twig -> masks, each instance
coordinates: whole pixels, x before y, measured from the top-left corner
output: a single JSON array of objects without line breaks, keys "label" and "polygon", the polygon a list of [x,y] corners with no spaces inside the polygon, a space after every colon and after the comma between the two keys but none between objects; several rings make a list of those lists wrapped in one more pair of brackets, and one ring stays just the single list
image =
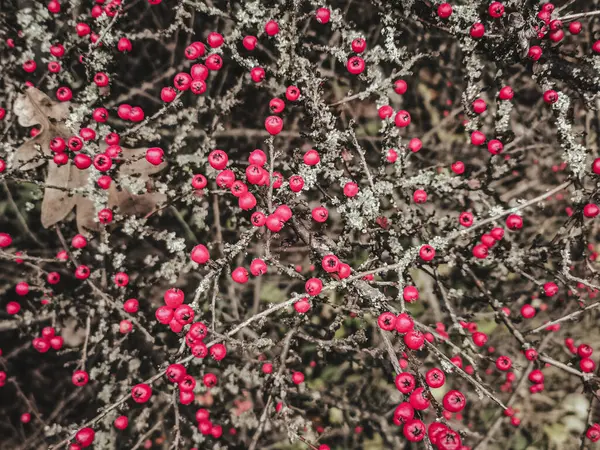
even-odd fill
[{"label": "twig", "polygon": [[91,320],[89,315],[86,319],[86,333],[82,352],[82,356],[80,364],[81,370],[85,370],[85,366],[87,357],[87,351],[89,336],[90,334]]},{"label": "twig", "polygon": [[434,345],[425,339],[426,346],[441,359],[454,366],[454,371],[460,376],[466,380],[471,384],[477,389],[485,394],[489,398],[501,407],[501,408],[506,409],[506,407],[502,401],[493,394],[484,386],[468,374],[461,368],[457,366],[455,366],[450,359]]},{"label": "twig", "polygon": [[[113,299],[106,294],[99,288],[88,278],[86,282],[98,296],[100,296],[114,310],[124,319],[129,320],[136,325],[136,326],[146,337],[149,342],[154,342],[154,338],[141,324],[136,318],[129,316],[117,305]],[[69,256],[69,260],[75,265],[78,266],[79,264],[71,252],[58,225],[56,225],[55,229],[63,247]]]},{"label": "twig", "polygon": [[584,308],[566,315],[560,318],[546,323],[540,326],[528,331],[524,332],[525,335],[531,334],[535,334],[546,329],[550,326],[566,321],[572,320],[580,315],[581,315],[590,310],[596,309],[596,308],[600,307],[600,302],[597,302],[587,306]]},{"label": "twig", "polygon": [[[276,312],[293,304],[298,299],[294,297],[283,302],[276,304],[265,310],[249,318],[235,327],[224,335],[227,337],[233,336],[246,327],[255,322]],[[97,415],[80,426],[80,428],[93,425],[130,398],[130,394],[128,393],[121,397],[112,404],[106,407]],[[147,384],[151,384],[166,374],[166,367],[160,370],[154,375],[142,382]],[[74,437],[75,433],[73,433],[67,438],[50,448],[54,450],[64,446]],[[186,364],[195,357],[190,355],[175,362],[181,364]],[[223,341],[223,338],[218,338],[211,341],[206,344],[208,348],[219,342]]]},{"label": "twig", "polygon": [[[264,428],[269,411],[269,408],[273,398],[273,393],[271,393],[267,401],[260,419],[258,427],[253,437],[250,445],[248,449],[251,450],[255,450]],[[286,335],[284,339],[283,348],[280,357],[280,366],[275,379],[281,379],[284,369],[285,371],[287,355],[289,351],[292,339],[297,329],[291,329]]]},{"label": "twig", "polygon": [[212,299],[211,301],[212,321],[211,328],[214,334],[217,320],[216,317],[216,300],[219,290],[219,286],[218,282],[220,277],[216,276],[214,282]]},{"label": "twig", "polygon": [[174,411],[175,419],[174,432],[175,430],[175,437],[172,444],[169,448],[172,449],[178,449],[180,439],[181,435],[180,426],[180,417],[178,408],[177,397],[177,390],[174,390],[172,394],[172,406]]},{"label": "twig", "polygon": [[388,337],[384,331],[379,327],[380,335],[381,335],[386,347],[390,361],[397,375],[403,372],[402,368],[401,368],[395,351]]},{"label": "twig", "polygon": [[2,181],[3,188],[7,196],[9,203],[15,212],[17,218],[23,229],[37,245],[41,247],[45,247],[45,245],[40,242],[36,236],[30,229],[25,219],[21,213],[11,193],[5,180]]}]

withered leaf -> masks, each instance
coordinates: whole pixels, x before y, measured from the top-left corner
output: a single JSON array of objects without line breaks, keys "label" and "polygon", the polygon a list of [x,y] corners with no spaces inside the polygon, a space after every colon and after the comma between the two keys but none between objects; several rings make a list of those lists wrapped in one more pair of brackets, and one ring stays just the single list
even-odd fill
[{"label": "withered leaf", "polygon": [[15,153],[14,164],[20,170],[26,171],[41,166],[44,162],[44,155],[51,156],[49,145],[51,139],[56,136],[65,137],[69,135],[69,131],[63,122],[68,117],[70,104],[68,102],[62,103],[53,102],[46,94],[31,86],[16,98],[13,109],[20,125],[25,126],[42,125],[39,133],[33,138],[25,142]]},{"label": "withered leaf", "polygon": [[[52,138],[59,136],[67,139],[72,133],[64,123],[69,113],[69,104],[55,102],[36,88],[29,88],[15,100],[14,110],[20,124],[24,126],[41,125],[41,129],[37,136],[25,142],[15,153],[15,166],[20,170],[25,171],[38,167],[46,162],[52,155],[49,145]],[[70,160],[66,165],[58,166],[51,161],[48,165],[46,184],[41,209],[41,221],[43,226],[48,228],[67,218],[71,211],[75,208],[77,225],[80,233],[98,229],[99,224],[96,220],[96,213],[93,202],[74,190],[87,186],[90,170],[79,170]],[[122,162],[108,193],[108,207],[117,208],[119,213],[125,215],[145,215],[155,209],[158,204],[166,201],[166,195],[158,193],[145,193],[138,195],[121,187],[121,176],[135,177],[145,182],[149,181],[149,175],[155,174],[166,167],[166,162],[156,167],[145,159],[145,148],[131,149],[124,148],[119,158]],[[101,143],[101,151],[106,150],[106,145]]]},{"label": "withered leaf", "polygon": [[67,119],[69,112],[70,102],[56,102],[52,100],[45,94],[39,90],[33,87],[29,87],[25,91],[23,95],[19,95],[15,101],[13,109],[20,125],[26,127],[32,126],[40,124],[44,127],[48,126],[53,119],[56,122],[61,122]]},{"label": "withered leaf", "polygon": [[84,187],[86,183],[88,175],[86,171],[79,170],[70,160],[67,164],[58,166],[52,162],[48,164],[48,168],[46,182],[46,186],[41,207],[41,221],[43,226],[47,228],[65,219],[75,206],[80,195],[72,193],[72,189]]}]

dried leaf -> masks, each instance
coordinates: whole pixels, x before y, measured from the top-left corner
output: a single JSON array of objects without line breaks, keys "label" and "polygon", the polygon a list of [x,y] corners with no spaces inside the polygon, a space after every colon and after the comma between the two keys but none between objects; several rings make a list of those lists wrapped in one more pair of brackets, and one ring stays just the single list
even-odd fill
[{"label": "dried leaf", "polygon": [[[49,147],[51,139],[57,136],[67,138],[72,134],[64,123],[69,113],[69,104],[55,102],[36,88],[29,88],[14,102],[14,111],[21,126],[41,125],[41,130],[34,138],[25,142],[15,153],[15,164],[20,170],[25,171],[41,166],[52,153]],[[78,231],[84,234],[99,227],[93,202],[74,190],[86,186],[90,170],[79,170],[70,160],[66,165],[58,166],[52,162],[49,163],[45,190],[41,208],[41,222],[44,227],[50,227],[66,218],[75,207]],[[145,182],[149,180],[149,175],[155,174],[166,167],[166,162],[156,167],[145,159],[146,148],[129,149],[123,148],[121,165],[109,191],[108,207],[117,208],[119,213],[125,215],[146,215],[155,209],[158,205],[166,200],[166,195],[158,193],[133,194],[121,186],[121,176],[136,177]],[[100,151],[106,150],[106,144],[102,143]]]},{"label": "dried leaf", "polygon": [[45,162],[43,149],[49,147],[50,141],[49,135],[46,133],[39,133],[38,135],[22,144],[16,151],[13,162],[14,166],[19,170],[24,171],[30,170],[39,167]]},{"label": "dried leaf", "polygon": [[87,230],[94,231],[99,229],[99,223],[95,221],[96,213],[93,202],[89,199],[79,195],[77,199],[76,210],[76,221],[78,229],[81,234],[87,234]]},{"label": "dried leaf", "polygon": [[46,95],[34,87],[30,87],[22,94],[16,98],[13,109],[20,125],[25,126],[30,126],[41,124],[41,128],[38,134],[18,148],[15,154],[14,164],[20,170],[25,171],[40,167],[44,162],[43,154],[51,156],[49,146],[50,140],[57,136],[66,137],[70,135],[68,128],[62,123],[68,117],[70,104],[54,102]]},{"label": "dried leaf", "polygon": [[46,180],[46,186],[41,208],[41,222],[44,227],[48,228],[65,219],[75,206],[80,195],[72,193],[74,189],[82,187],[86,184],[88,175],[86,171],[79,170],[70,160],[67,164],[59,166],[53,163],[48,164],[48,174]]},{"label": "dried leaf", "polygon": [[[119,169],[119,175],[136,176],[145,176],[154,174],[160,172],[168,165],[164,162],[157,166],[150,164],[145,158],[147,148],[137,148],[133,149],[123,148],[122,151],[121,157],[124,161]],[[108,146],[104,142],[100,146],[101,151],[105,151]]]},{"label": "dried leaf", "polygon": [[163,203],[167,198],[165,194],[157,193],[150,193],[139,195],[132,194],[126,189],[120,190],[112,185],[109,192],[109,207],[117,207],[120,213],[124,215],[134,215],[143,216],[151,212],[156,208],[158,204]]},{"label": "dried leaf", "polygon": [[19,95],[15,101],[13,111],[17,117],[19,125],[26,127],[41,124],[43,128],[48,126],[51,122],[51,119],[57,122],[61,122],[66,120],[69,114],[70,102],[55,102],[42,92],[34,87],[30,87],[25,90],[24,94]]}]

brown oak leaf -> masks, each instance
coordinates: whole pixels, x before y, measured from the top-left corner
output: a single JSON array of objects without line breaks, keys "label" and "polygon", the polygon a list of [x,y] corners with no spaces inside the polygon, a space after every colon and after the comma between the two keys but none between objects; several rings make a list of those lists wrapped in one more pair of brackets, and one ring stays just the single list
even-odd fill
[{"label": "brown oak leaf", "polygon": [[[90,170],[80,170],[71,161],[58,167],[51,159],[52,153],[49,147],[51,139],[58,136],[68,139],[72,134],[64,123],[69,113],[70,104],[55,102],[36,88],[30,87],[16,99],[13,109],[21,126],[41,125],[40,132],[33,138],[27,141],[16,150],[14,161],[15,167],[23,172],[40,166],[48,161],[44,195],[41,207],[41,222],[44,227],[48,228],[64,220],[75,208],[77,225],[80,233],[98,229],[99,225],[95,220],[96,212],[92,201],[77,191],[87,185]],[[166,163],[155,166],[145,160],[145,148],[131,149],[123,148],[120,159],[120,167],[111,184],[108,194],[108,208],[116,209],[122,215],[145,215],[154,210],[158,204],[166,201],[166,195],[159,193],[150,193],[136,194],[121,186],[121,177],[127,176],[137,178],[146,182],[150,180],[149,176],[158,172],[166,167]],[[101,152],[107,147],[103,144]]]}]

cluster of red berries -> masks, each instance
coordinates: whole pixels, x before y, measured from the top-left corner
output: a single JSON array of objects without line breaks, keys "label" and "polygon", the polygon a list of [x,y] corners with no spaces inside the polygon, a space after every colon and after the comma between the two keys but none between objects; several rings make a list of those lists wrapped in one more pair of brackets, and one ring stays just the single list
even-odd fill
[{"label": "cluster of red berries", "polygon": [[414,350],[420,350],[423,346],[426,339],[430,342],[432,342],[434,338],[431,333],[426,333],[426,334],[414,329],[414,322],[411,316],[406,313],[401,313],[396,316],[393,312],[383,312],[378,318],[377,324],[382,330],[389,331],[396,331],[402,335],[404,342],[409,349]]},{"label": "cluster of red berries", "polygon": [[571,353],[579,357],[579,366],[582,372],[587,373],[593,373],[596,369],[596,363],[590,358],[593,352],[593,348],[587,344],[581,344],[576,347],[572,338],[565,338],[565,344]]},{"label": "cluster of red berries", "polygon": [[[347,64],[347,68],[350,73],[354,75],[357,75],[361,73],[365,70],[365,62],[363,58],[357,55],[349,57]],[[352,41],[351,46],[353,52],[358,54],[362,54],[366,49],[367,45],[364,38],[357,38]]]},{"label": "cluster of red berries", "polygon": [[44,327],[41,332],[40,337],[33,338],[32,345],[37,351],[41,353],[46,353],[50,349],[56,350],[60,350],[63,346],[64,342],[62,336],[55,334],[55,329],[52,327]]},{"label": "cluster of red berries", "polygon": [[[481,259],[485,259],[488,255],[490,250],[496,243],[498,241],[502,240],[504,233],[504,229],[499,227],[494,227],[489,233],[485,233],[481,236],[480,240],[481,244],[476,244],[473,248],[472,252],[474,257]],[[470,224],[464,226],[470,226],[472,223],[472,215],[465,217],[461,214],[460,221],[463,226],[465,220]]]},{"label": "cluster of red berries", "polygon": [[[174,363],[175,364],[170,364],[166,371],[166,377],[171,382],[177,384],[179,391],[179,397],[180,403],[186,405],[193,402],[195,397],[193,391],[196,385],[196,379],[190,374],[188,374],[186,369],[182,364]],[[209,388],[215,387],[218,381],[216,374],[211,373],[206,373],[203,378],[203,382],[206,387]],[[191,334],[197,334],[195,329]],[[188,333],[186,340],[189,338],[190,334]],[[202,338],[204,337],[196,339],[199,340],[204,339]],[[206,333],[205,327],[203,332]]]},{"label": "cluster of red berries", "polygon": [[[480,146],[486,144],[489,153],[496,155],[500,154],[504,149],[504,145],[499,139],[490,139],[488,140],[485,134],[479,130],[476,130],[471,133],[470,139],[472,144],[476,146]],[[504,86],[499,90],[498,98],[503,101],[509,101],[514,97],[514,92],[510,86]],[[483,114],[487,109],[487,104],[483,99],[479,98],[472,102],[472,109],[475,114]]]},{"label": "cluster of red berries", "polygon": [[[144,120],[145,116],[143,109],[141,107],[137,106],[132,107],[131,105],[127,104],[120,104],[117,109],[117,114],[122,120],[134,122],[140,122]],[[96,74],[97,78],[99,74]]]},{"label": "cluster of red berries", "polygon": [[[445,383],[445,373],[437,367],[427,371],[424,378],[427,385],[418,387],[414,373],[402,372],[395,379],[396,388],[409,399],[396,407],[393,418],[409,441],[419,442],[428,434],[430,442],[441,450],[462,448],[461,436],[442,422],[434,422],[427,426],[415,416],[415,411],[425,411],[431,404],[426,390],[441,388]],[[244,180],[238,180],[233,170],[227,169],[229,157],[225,150],[215,149],[209,155],[208,162],[218,173],[214,179],[218,187],[230,190],[242,210],[253,210],[258,202],[248,185],[281,188],[284,182],[283,174],[266,170],[267,155],[259,148],[250,153]],[[109,147],[93,158],[82,152],[85,141],[96,140],[96,132],[90,128],[81,128],[79,136],[55,137],[50,141],[54,164],[64,165],[72,158],[77,169],[84,170],[92,165],[103,174],[96,180],[99,188],[108,189],[113,178],[107,174],[120,159],[119,134],[111,133],[104,138]],[[164,293],[164,305],[155,310],[156,319],[177,334],[189,326],[184,341],[196,358],[205,358],[209,353],[218,362],[226,356],[226,346],[218,343],[208,347],[204,341],[209,331],[203,322],[194,322],[194,310],[184,303],[184,293],[173,287]],[[165,103],[173,102],[179,94],[190,89],[196,96],[206,93],[209,73],[222,69],[223,59],[217,52],[206,55],[206,45],[201,42],[194,42],[185,49],[185,57],[192,62],[204,57],[203,63],[195,63],[189,71],[176,74],[172,86],[163,87],[160,96]],[[434,335],[416,330],[411,316],[407,313],[395,314],[386,311],[377,318],[380,329],[400,332],[406,347],[416,351],[435,339]],[[166,377],[178,387],[180,404],[193,403],[196,380],[182,364],[174,363],[167,368]],[[290,206],[283,203],[267,214],[256,210],[250,218],[255,227],[265,226],[273,233],[280,232],[293,215]],[[563,22],[553,16],[554,4],[542,4],[538,16],[545,24],[536,28],[539,38],[559,43],[564,37]],[[485,259],[494,245],[504,237],[504,228],[497,227],[482,235],[472,250],[473,257]],[[368,47],[364,38],[355,38],[350,45],[354,55],[347,59],[347,70],[354,75],[360,75],[367,67],[362,55]],[[280,116],[287,105],[282,98],[273,98],[269,104],[272,115],[265,119],[265,128],[272,136],[281,133],[284,124]],[[323,256],[321,267],[335,279],[349,278],[353,270],[334,254]],[[564,341],[571,352],[580,358],[579,365],[583,372],[592,373],[597,367],[591,358],[592,348],[585,343],[575,347],[573,339]],[[32,345],[40,352],[62,348],[63,342],[52,327],[46,327]],[[462,412],[466,405],[466,398],[460,391],[450,390],[443,397],[444,417]],[[411,113],[384,105],[377,111],[382,120],[393,119],[399,129],[411,124]],[[212,424],[208,410],[198,409],[196,416],[200,433],[218,438],[222,435],[222,426]],[[505,146],[499,139],[488,139],[483,132],[477,130],[471,133],[471,143],[477,146],[486,145],[490,154],[499,155]],[[124,121],[141,122],[146,117],[143,109],[122,103],[116,113]],[[96,19],[104,14],[113,18],[121,9],[121,0],[112,0],[105,6],[98,0],[90,15]],[[506,373],[506,390],[515,380],[511,358],[503,354],[495,359],[495,368]],[[488,335],[477,330],[476,323],[460,321],[460,325],[469,331],[474,344],[479,347],[486,346]],[[90,446],[94,439],[94,429],[84,428],[77,432],[72,450]],[[133,387],[131,394],[136,403],[145,403],[151,398],[152,388],[143,382]],[[202,266],[211,260],[207,246],[200,244],[193,248],[189,258]],[[529,372],[530,392],[541,392],[544,388],[544,375],[540,369]],[[89,36],[91,43],[101,45],[100,38],[87,23],[79,22],[74,29],[80,37]],[[146,160],[153,165],[162,165],[165,153],[161,147],[146,149]],[[323,280],[311,277],[305,284],[306,294],[314,297],[322,292]],[[505,16],[504,4],[495,0],[487,7],[490,18],[500,20]],[[257,258],[250,263],[250,273],[257,277],[266,273],[268,268],[264,260]],[[250,281],[247,268],[236,267],[230,277],[240,285]],[[211,49],[219,49],[224,43],[223,35],[212,31],[205,41]],[[404,301],[411,304],[420,298],[416,286],[405,286],[402,293]],[[524,219],[513,213],[505,219],[508,230],[522,229]],[[319,151],[311,149],[302,156],[305,165],[314,166],[320,163]],[[437,5],[437,16],[444,21],[452,16],[453,8],[449,2]],[[88,383],[90,375],[84,370],[76,370],[72,377],[73,385],[82,386]],[[299,175],[292,175],[288,182],[290,190],[296,193],[302,191],[305,180]],[[302,315],[311,309],[309,297],[302,297],[294,303],[295,310]],[[322,223],[328,219],[329,212],[325,206],[312,209],[313,220]],[[418,252],[422,261],[431,261],[435,256],[435,248],[424,244]],[[70,88],[61,85],[55,93],[60,102],[71,101],[73,94]],[[343,188],[344,195],[351,199],[359,194],[358,183],[348,181]],[[93,110],[92,120],[105,124],[110,113],[103,107]],[[266,75],[264,68],[257,66],[250,69],[250,78],[256,83],[262,82]],[[472,112],[478,115],[486,113],[487,105],[484,99],[478,98],[472,102]],[[318,8],[315,19],[321,24],[327,24],[332,16],[328,8]],[[296,102],[302,93],[297,86],[288,86],[285,94],[287,101]],[[478,22],[471,26],[470,34],[475,40],[485,36],[485,26]],[[205,189],[208,181],[203,174],[195,174],[191,182],[194,189]],[[93,82],[100,88],[107,87],[111,80],[104,72],[97,72]],[[247,51],[253,51],[259,42],[255,36],[246,35],[241,43]],[[588,202],[583,209],[584,217],[593,218],[600,213],[597,205]],[[549,88],[542,96],[547,105],[556,103],[561,95]],[[524,319],[534,318],[536,311],[534,306],[525,303],[519,311]],[[504,86],[497,95],[501,101],[510,101],[515,94],[510,86]],[[413,202],[420,204],[427,202],[428,196],[424,188],[413,191]],[[473,213],[464,210],[459,217],[460,226],[473,226]],[[271,19],[265,25],[265,33],[272,37],[279,33],[279,24]],[[542,47],[535,45],[529,48],[528,57],[535,62],[542,58]],[[136,313],[139,307],[137,299],[129,299],[122,306],[127,313]],[[128,274],[119,271],[113,279],[118,287],[128,286]],[[542,286],[547,297],[555,296],[559,287],[551,281]],[[60,43],[50,46],[50,54],[60,59],[66,51]],[[594,442],[600,439],[600,425],[594,424],[586,433]],[[101,223],[110,223],[113,217],[111,209],[104,209],[98,213]],[[216,374],[206,373],[202,381],[208,389],[218,382]],[[412,138],[407,147],[413,152],[419,152],[424,144],[419,138]],[[76,249],[86,248],[87,241],[84,236],[76,235],[71,244]],[[89,277],[91,269],[81,264],[74,275],[81,280]],[[118,51],[132,51],[131,41],[124,37],[118,41]],[[394,91],[402,96],[408,88],[404,79],[394,82]],[[22,64],[25,73],[33,73],[38,66],[33,59]],[[0,248],[8,247],[13,240],[7,233],[0,233]],[[61,11],[59,0],[50,0],[48,10],[55,15]],[[121,430],[128,426],[127,416],[119,416],[113,424]],[[465,164],[457,160],[450,169],[457,174],[465,173]],[[294,384],[304,383],[304,373],[296,371],[290,376]],[[17,302],[8,302],[7,313],[16,315],[21,307]],[[16,286],[17,295],[26,295],[30,288],[23,281]],[[397,162],[398,152],[389,148],[385,159],[391,163]],[[444,325],[438,321],[435,331],[444,339],[449,338]],[[581,22],[570,22],[569,31],[573,34],[581,33]],[[526,349],[524,353],[529,362],[538,358],[536,349]],[[61,70],[59,61],[49,61],[49,72],[56,73]],[[131,331],[131,321],[123,320],[120,325],[121,333]],[[515,426],[519,423],[511,407],[504,410]],[[61,278],[54,272],[47,277],[49,284],[57,284]],[[262,372],[272,374],[273,364],[263,363]],[[594,161],[593,172],[600,175],[600,158]],[[450,360],[462,369],[462,359],[457,355]],[[400,363],[403,370],[409,365],[405,352]],[[600,54],[600,40],[593,44],[593,51]],[[0,387],[4,384],[7,375],[0,371]],[[473,373],[473,366],[466,366],[464,372]],[[5,162],[0,160],[0,172],[5,170]],[[363,279],[374,280],[374,274],[368,274]],[[6,112],[0,108],[0,121]],[[324,443],[318,450],[329,450]],[[162,0],[147,0],[153,5]],[[277,411],[284,407],[278,402]],[[33,128],[32,135],[40,131]],[[502,309],[508,315],[511,310]]]},{"label": "cluster of red berries", "polygon": [[217,425],[213,423],[210,419],[210,412],[203,408],[199,408],[196,413],[195,416],[197,423],[198,429],[202,435],[206,436],[210,435],[215,439],[221,438],[223,431],[221,425]]},{"label": "cluster of red berries", "polygon": [[168,324],[173,332],[177,333],[181,332],[184,326],[193,322],[195,312],[188,304],[183,304],[184,300],[184,293],[180,289],[174,288],[170,288],[165,293],[163,297],[165,305],[156,309],[155,316],[157,321],[163,324]]},{"label": "cluster of red berries", "polygon": [[[538,12],[537,17],[545,24],[541,26],[537,26],[534,28],[537,33],[537,38],[542,39],[546,38],[555,43],[562,41],[565,35],[563,30],[564,26],[563,22],[559,19],[553,19],[552,17],[555,11],[555,6],[551,3],[546,3],[541,5],[540,9]],[[582,22],[574,21],[570,23],[568,28],[570,33],[577,36],[582,30]]]}]

